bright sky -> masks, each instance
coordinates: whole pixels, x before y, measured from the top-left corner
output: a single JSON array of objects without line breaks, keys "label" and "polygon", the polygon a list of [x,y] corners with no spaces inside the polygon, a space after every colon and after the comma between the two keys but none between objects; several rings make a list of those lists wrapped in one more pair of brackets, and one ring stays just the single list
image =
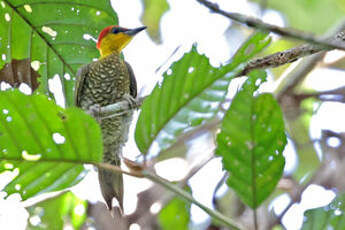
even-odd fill
[{"label": "bright sky", "polygon": [[[179,59],[185,51],[189,50],[192,43],[197,43],[199,52],[205,53],[210,59],[211,63],[216,66],[229,59],[241,42],[238,34],[232,36],[231,31],[227,31],[230,24],[229,20],[221,16],[213,14],[194,0],[169,0],[170,10],[162,17],[161,26],[163,43],[159,45],[153,43],[145,32],[141,32],[124,50],[125,59],[133,66],[141,95],[147,95],[161,77],[162,71],[155,73],[156,69],[169,59],[168,63],[163,66],[164,71],[172,62]],[[287,229],[296,229],[301,226],[304,210],[325,205],[334,197],[334,193],[314,185],[309,187],[303,195],[301,203],[293,206],[286,216],[283,221]],[[194,197],[211,208],[211,196],[218,180],[222,177],[221,162],[217,160],[213,160],[190,181]],[[28,214],[19,202],[20,197],[16,195],[11,196],[5,201],[0,192],[0,229],[20,230],[25,229],[26,221]],[[319,110],[312,122],[311,133],[312,137],[319,137],[322,128],[333,128],[337,131],[345,131],[345,123],[340,124],[338,119],[342,119],[345,115],[345,106],[333,103],[325,103]],[[130,28],[138,27],[142,25],[139,18],[143,8],[139,0],[134,1],[124,0],[116,0],[113,4],[120,19],[120,25]],[[323,69],[319,69],[312,72],[307,81],[310,87],[323,90],[338,86],[345,83],[336,72]],[[125,213],[134,212],[136,201],[136,194],[150,186],[151,182],[130,177],[125,178]],[[98,184],[95,172],[89,174],[84,181],[72,190],[82,198],[96,201],[102,198],[98,186],[89,186]],[[175,163],[167,162],[157,165],[157,170],[165,177],[171,179],[183,178],[188,169],[188,164],[180,159],[176,159]],[[250,4],[245,0],[230,1],[226,0],[218,1],[220,7],[226,10],[254,16],[258,16],[259,9],[255,4]],[[135,146],[133,135],[133,126],[129,141],[124,151],[127,157],[134,159],[140,154]],[[278,12],[269,10],[264,16],[264,20],[284,27],[284,21]],[[193,205],[192,210],[192,219],[196,225],[209,220],[206,214],[198,208]],[[284,153],[287,158],[287,164],[286,171],[295,168],[296,155],[290,144]],[[284,194],[276,199],[272,205],[278,214],[288,203],[288,196]],[[0,188],[5,185],[9,178],[10,173],[0,174]],[[59,84],[51,82],[51,91],[61,92]],[[200,148],[192,149],[189,154],[196,156]],[[178,46],[182,46],[170,60],[169,57]],[[329,119],[330,114],[337,119]],[[239,85],[230,87],[236,90]],[[326,73],[330,78],[324,79]],[[63,104],[62,99],[57,102]],[[96,190],[90,192],[91,187]]]}]

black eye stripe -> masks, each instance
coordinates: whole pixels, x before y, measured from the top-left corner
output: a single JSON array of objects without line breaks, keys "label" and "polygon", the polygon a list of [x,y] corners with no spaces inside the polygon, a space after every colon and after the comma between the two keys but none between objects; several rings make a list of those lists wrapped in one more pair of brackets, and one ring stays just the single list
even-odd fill
[{"label": "black eye stripe", "polygon": [[116,34],[116,33],[120,32],[118,27],[114,27],[111,32]]},{"label": "black eye stripe", "polygon": [[110,31],[115,34],[122,32],[125,32],[129,30],[124,28],[119,27],[115,27]]}]

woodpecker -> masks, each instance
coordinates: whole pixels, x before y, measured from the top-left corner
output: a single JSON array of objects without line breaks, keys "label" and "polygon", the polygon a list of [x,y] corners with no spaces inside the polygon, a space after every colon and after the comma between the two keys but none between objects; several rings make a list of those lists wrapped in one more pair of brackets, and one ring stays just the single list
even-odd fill
[{"label": "woodpecker", "polygon": [[[89,110],[95,107],[100,107],[115,103],[124,100],[133,100],[137,95],[137,88],[135,76],[131,67],[121,56],[121,51],[132,39],[135,35],[146,28],[145,26],[133,29],[129,29],[113,25],[105,28],[100,32],[96,46],[100,53],[100,59],[84,66],[78,70],[75,91],[75,105],[85,110]],[[128,133],[133,114],[130,110],[128,113],[114,117],[102,119],[97,119],[100,125],[102,131],[103,147],[103,161],[120,167],[122,154],[122,149],[128,138]],[[112,210],[112,201],[115,196],[120,206],[123,211],[123,177],[121,173],[117,174],[98,167],[98,175],[101,191],[109,210]]]}]

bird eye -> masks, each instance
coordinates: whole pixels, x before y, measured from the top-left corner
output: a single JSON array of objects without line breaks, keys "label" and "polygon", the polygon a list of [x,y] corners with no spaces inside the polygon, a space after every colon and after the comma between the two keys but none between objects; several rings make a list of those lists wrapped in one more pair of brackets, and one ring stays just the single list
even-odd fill
[{"label": "bird eye", "polygon": [[120,29],[118,27],[114,27],[112,30],[113,31],[111,32],[115,34],[120,32]]}]

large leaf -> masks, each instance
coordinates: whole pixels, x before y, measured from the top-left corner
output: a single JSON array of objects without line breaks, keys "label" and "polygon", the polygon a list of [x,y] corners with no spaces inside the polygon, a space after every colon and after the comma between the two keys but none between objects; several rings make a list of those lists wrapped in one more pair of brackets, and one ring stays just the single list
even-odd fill
[{"label": "large leaf", "polygon": [[266,81],[266,74],[262,71],[253,71],[233,100],[230,107],[225,116],[222,125],[221,131],[217,137],[217,145],[216,154],[222,156],[223,166],[230,174],[227,184],[234,189],[243,202],[253,208],[255,208],[267,198],[274,189],[282,174],[285,162],[282,153],[287,141],[284,131],[284,124],[281,109],[271,94],[262,94],[258,96],[254,96],[254,92],[258,89],[260,82]]},{"label": "large leaf", "polygon": [[323,207],[310,210],[307,211],[304,216],[304,223],[301,230],[321,230],[328,229],[341,230],[345,229],[345,195],[340,195],[333,200],[329,205]]},{"label": "large leaf", "polygon": [[162,16],[169,8],[169,6],[166,0],[143,0],[144,7],[144,11],[142,16],[141,19],[144,25],[148,26],[147,30],[150,36],[156,41],[160,41],[160,31],[159,26],[160,20]]},{"label": "large leaf", "polygon": [[218,110],[220,104],[225,97],[230,81],[243,67],[248,60],[268,45],[269,41],[266,34],[258,33],[251,37],[245,42],[232,59],[230,63],[224,66],[217,68],[211,66],[207,57],[198,53],[195,46],[177,62],[172,64],[171,68],[164,75],[163,83],[158,83],[149,97],[145,99],[138,121],[135,134],[136,143],[143,154],[146,154],[155,139],[159,144],[161,149],[165,149],[175,141],[177,136],[189,128],[201,124],[204,120],[213,118]]},{"label": "large leaf", "polygon": [[73,105],[73,93],[74,79],[76,71],[81,65],[92,61],[92,59],[99,56],[98,52],[95,46],[95,42],[90,39],[84,39],[85,33],[96,39],[100,30],[109,25],[118,23],[117,17],[110,4],[110,1],[78,0],[59,1],[53,0],[2,0],[0,8],[0,17],[2,21],[0,25],[0,61],[0,67],[14,59],[27,59],[32,60],[33,66],[39,67],[40,80],[41,82],[39,91],[48,93],[48,79],[58,74],[62,83],[67,105]]},{"label": "large leaf", "polygon": [[24,200],[25,199],[40,193],[62,189],[73,185],[82,179],[84,169],[81,163],[86,162],[100,162],[102,158],[102,150],[101,131],[96,121],[90,116],[86,114],[81,110],[76,108],[70,108],[65,110],[57,106],[43,95],[39,95],[27,96],[15,90],[11,91],[0,92],[0,172],[5,170],[14,169],[19,172],[18,176],[9,184],[6,186],[5,191],[9,194],[19,192]]},{"label": "large leaf", "polygon": [[57,197],[51,198],[36,204],[28,208],[29,213],[30,213],[28,230],[59,230],[64,229],[64,227],[72,225],[74,229],[80,229],[86,218],[87,202],[78,198],[71,192],[67,192]]}]

